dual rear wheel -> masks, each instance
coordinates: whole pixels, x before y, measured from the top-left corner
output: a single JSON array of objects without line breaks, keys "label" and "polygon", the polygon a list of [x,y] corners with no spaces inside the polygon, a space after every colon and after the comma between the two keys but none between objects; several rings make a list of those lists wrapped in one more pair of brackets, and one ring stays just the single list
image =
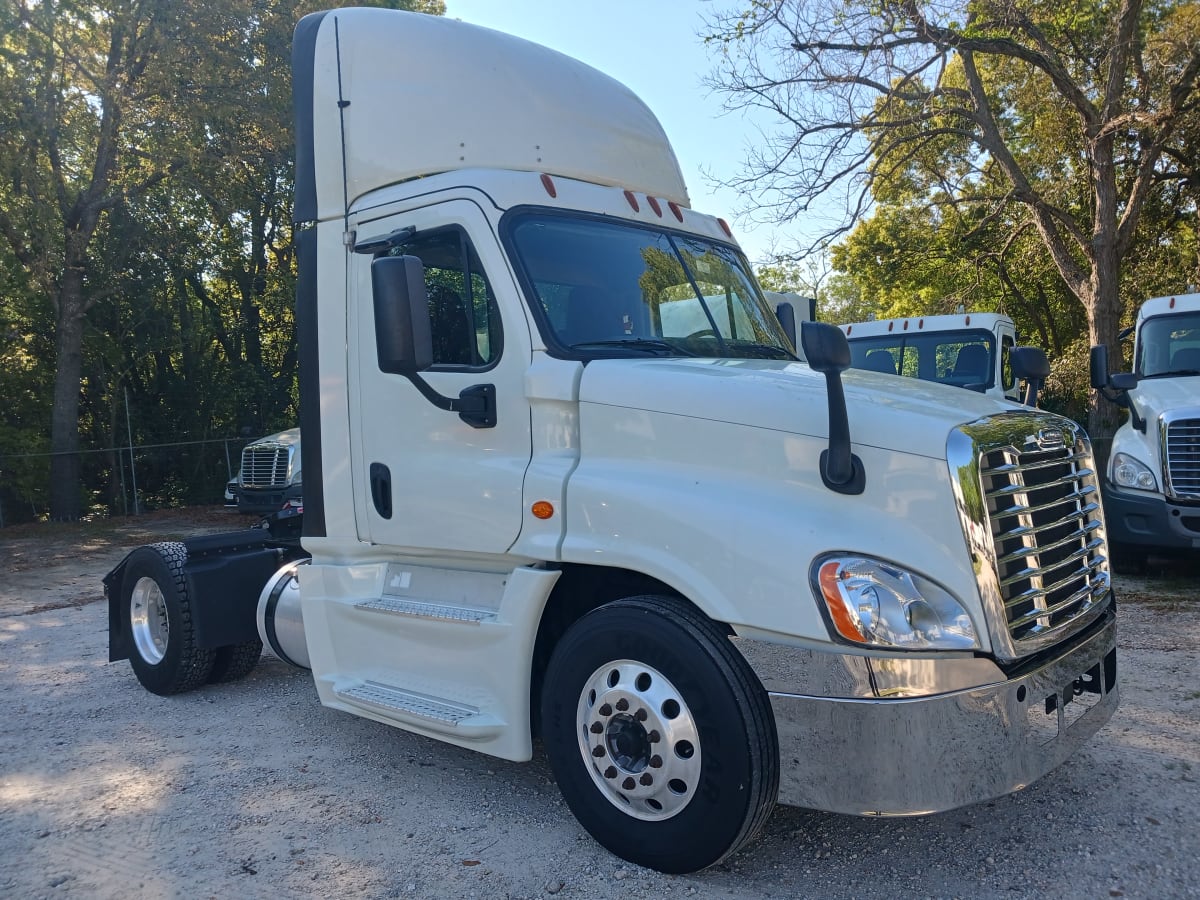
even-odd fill
[{"label": "dual rear wheel", "polygon": [[186,546],[177,542],[161,542],[136,549],[127,559],[121,583],[120,607],[123,627],[129,640],[130,662],[138,681],[149,691],[165,696],[192,690],[204,684],[232,681],[243,677],[256,667],[263,647],[258,639],[215,649],[207,649],[197,646],[193,624],[193,604],[183,570],[187,557]]}]

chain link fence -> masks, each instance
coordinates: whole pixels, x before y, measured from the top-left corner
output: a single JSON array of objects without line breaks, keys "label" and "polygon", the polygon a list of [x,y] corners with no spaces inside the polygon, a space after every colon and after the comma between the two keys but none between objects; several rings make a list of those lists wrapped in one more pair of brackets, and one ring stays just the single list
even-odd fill
[{"label": "chain link fence", "polygon": [[[150,510],[191,505],[218,505],[224,502],[225,484],[238,474],[242,449],[252,438],[236,437],[82,449],[76,454],[80,462],[82,505],[85,518],[138,514]],[[41,520],[47,517],[52,452],[0,454],[0,527]]]}]

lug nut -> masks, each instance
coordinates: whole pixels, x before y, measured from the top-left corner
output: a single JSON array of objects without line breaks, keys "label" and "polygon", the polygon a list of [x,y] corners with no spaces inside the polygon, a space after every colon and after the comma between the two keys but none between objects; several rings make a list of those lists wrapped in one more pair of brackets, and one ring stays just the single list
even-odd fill
[{"label": "lug nut", "polygon": [[651,758],[649,762],[649,766],[656,769],[661,768],[663,764],[663,760],[661,756],[656,755]]},{"label": "lug nut", "polygon": [[644,772],[641,776],[639,780],[641,785],[645,786],[649,786],[653,783],[653,779],[649,772]]},{"label": "lug nut", "polygon": [[594,734],[601,734],[604,730],[604,726],[598,722],[594,722],[590,727],[590,732]]},{"label": "lug nut", "polygon": [[600,745],[593,748],[592,753],[593,756],[599,758],[605,756],[606,752],[604,746]]},{"label": "lug nut", "polygon": [[622,784],[623,789],[627,790],[631,790],[635,788],[636,784],[632,777],[627,777]]},{"label": "lug nut", "polygon": [[613,711],[611,706],[607,703],[605,703],[598,709],[599,715],[606,717],[611,716]]},{"label": "lug nut", "polygon": [[622,698],[617,701],[616,705],[616,709],[623,712],[629,709],[629,704],[628,699]]},{"label": "lug nut", "polygon": [[614,766],[609,766],[604,773],[604,777],[607,779],[615,779],[618,773],[617,770]]},{"label": "lug nut", "polygon": [[644,708],[639,708],[635,714],[635,718],[640,722],[644,722],[648,718],[648,714]]},{"label": "lug nut", "polygon": [[660,733],[656,730],[652,730],[648,733],[647,738],[650,743],[656,743],[660,741],[661,737]]}]

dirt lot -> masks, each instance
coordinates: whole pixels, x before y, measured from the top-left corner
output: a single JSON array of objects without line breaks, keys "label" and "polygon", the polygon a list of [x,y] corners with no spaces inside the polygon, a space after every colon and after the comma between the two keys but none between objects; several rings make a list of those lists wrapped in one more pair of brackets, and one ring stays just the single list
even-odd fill
[{"label": "dirt lot", "polygon": [[109,664],[101,576],[139,543],[245,524],[229,513],[213,510],[146,516],[131,523],[9,528],[0,533],[0,685],[7,706],[0,720],[0,897],[368,896],[373,897],[954,897],[1200,897],[1200,562],[1137,579],[1118,580],[1122,708],[1086,749],[1054,774],[1013,797],[949,813],[915,820],[867,820],[779,808],[758,841],[726,864],[697,875],[669,877],[624,864],[589,840],[562,804],[543,758],[521,765],[494,760],[320,707],[309,678],[268,657],[247,680],[166,699],[142,691],[126,663]]}]

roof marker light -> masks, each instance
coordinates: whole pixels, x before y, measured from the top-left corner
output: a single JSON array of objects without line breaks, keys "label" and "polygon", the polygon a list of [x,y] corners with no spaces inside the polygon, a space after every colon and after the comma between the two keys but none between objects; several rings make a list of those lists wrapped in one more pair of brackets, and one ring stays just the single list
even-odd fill
[{"label": "roof marker light", "polygon": [[965,317],[965,324],[969,326],[970,324],[970,317],[969,315]]},{"label": "roof marker light", "polygon": [[679,222],[683,222],[684,217],[680,207],[675,201],[669,201],[668,206],[671,211]]},{"label": "roof marker light", "polygon": [[1171,297],[1169,304],[1169,309],[1174,309],[1176,301],[1176,297]]},{"label": "roof marker light", "polygon": [[628,203],[634,212],[638,212],[640,209],[638,201],[634,193],[630,190],[626,189],[624,195]]},{"label": "roof marker light", "polygon": [[923,327],[923,319],[918,320],[918,329],[922,329]]},{"label": "roof marker light", "polygon": [[662,216],[662,209],[656,197],[647,195],[647,199],[648,203],[656,215],[661,218]]},{"label": "roof marker light", "polygon": [[555,198],[557,194],[556,188],[552,179],[548,174],[542,174],[540,177],[544,188],[551,198]]},{"label": "roof marker light", "polygon": [[846,328],[846,334],[848,335],[851,333],[853,325],[848,325]]},{"label": "roof marker light", "polygon": [[909,321],[907,319],[903,321],[902,330],[907,330],[909,325]]},{"label": "roof marker light", "polygon": [[728,223],[722,218],[718,218],[718,223],[726,235],[731,238],[733,237],[731,229]]},{"label": "roof marker light", "polygon": [[888,326],[888,331],[890,332],[893,330],[894,326],[894,321],[889,321]]}]

